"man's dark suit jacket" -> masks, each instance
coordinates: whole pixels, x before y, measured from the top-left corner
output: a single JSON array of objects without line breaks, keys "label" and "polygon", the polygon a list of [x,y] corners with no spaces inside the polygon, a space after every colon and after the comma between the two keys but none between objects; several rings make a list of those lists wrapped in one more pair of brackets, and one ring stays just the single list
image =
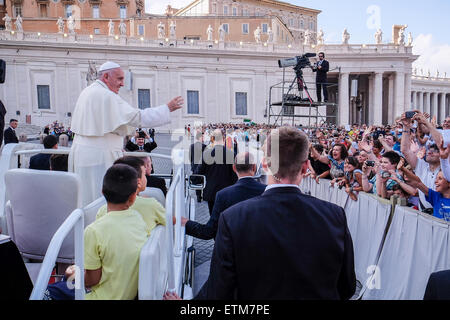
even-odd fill
[{"label": "man's dark suit jacket", "polygon": [[437,272],[430,275],[424,296],[424,300],[450,300],[450,269],[445,271]]},{"label": "man's dark suit jacket", "polygon": [[206,148],[203,154],[203,159],[204,163],[200,165],[195,169],[194,174],[206,175],[206,185],[203,191],[203,199],[207,201],[214,201],[216,196],[217,192],[225,188],[234,184],[238,180],[237,176],[233,170],[234,156],[234,152],[225,148],[223,145],[216,145],[213,149]]},{"label": "man's dark suit jacket", "polygon": [[336,205],[302,194],[297,187],[284,187],[266,190],[262,195],[237,204],[224,211],[220,218],[211,264],[206,295],[206,299],[273,300],[326,299],[330,300],[349,299],[354,294],[356,285],[352,239],[348,229],[344,210]]},{"label": "man's dark suit jacket", "polygon": [[206,147],[206,145],[198,141],[190,145],[190,155],[191,169],[193,173],[197,167],[201,164],[203,163],[203,153]]},{"label": "man's dark suit jacket", "polygon": [[313,68],[313,72],[316,72],[316,82],[327,82],[327,73],[329,70],[329,62],[325,60],[324,59],[321,66],[323,67],[320,69]]},{"label": "man's dark suit jacket", "polygon": [[165,197],[167,193],[167,188],[165,182],[166,181],[162,178],[153,176],[146,176],[147,180],[147,187],[159,188],[164,194]]},{"label": "man's dark suit jacket", "polygon": [[221,213],[228,208],[238,203],[260,195],[264,192],[266,185],[260,183],[256,181],[251,177],[247,178],[242,178],[232,186],[230,186],[218,192],[215,199],[214,207],[212,211],[211,216],[207,224],[201,224],[197,222],[189,220],[186,224],[186,234],[205,240],[215,239],[216,235],[219,218]]},{"label": "man's dark suit jacket", "polygon": [[[139,151],[139,146],[136,144],[130,141],[128,141],[125,147],[129,152]],[[156,142],[152,141],[154,142],[148,142],[144,144],[144,151],[149,153],[157,147],[157,146]]]},{"label": "man's dark suit jacket", "polygon": [[38,154],[36,155],[31,157],[30,160],[30,164],[29,168],[31,169],[40,170],[50,170],[50,162],[51,154]]},{"label": "man's dark suit jacket", "polygon": [[19,141],[14,130],[10,127],[4,131],[4,143],[5,145],[11,143],[18,143]]}]

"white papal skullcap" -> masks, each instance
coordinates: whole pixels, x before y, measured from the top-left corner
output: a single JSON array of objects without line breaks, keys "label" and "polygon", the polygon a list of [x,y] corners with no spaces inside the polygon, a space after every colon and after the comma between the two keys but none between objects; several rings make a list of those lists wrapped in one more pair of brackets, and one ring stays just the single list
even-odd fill
[{"label": "white papal skullcap", "polygon": [[106,62],[100,67],[99,72],[101,72],[113,69],[120,68],[120,65],[114,62],[108,61]]}]

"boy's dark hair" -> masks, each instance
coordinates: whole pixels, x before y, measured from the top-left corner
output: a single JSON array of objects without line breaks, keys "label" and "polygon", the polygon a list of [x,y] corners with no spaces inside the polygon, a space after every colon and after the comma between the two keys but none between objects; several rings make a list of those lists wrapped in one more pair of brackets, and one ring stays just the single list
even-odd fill
[{"label": "boy's dark hair", "polygon": [[46,149],[50,149],[54,147],[58,142],[58,139],[53,135],[47,135],[43,140],[44,148]]},{"label": "boy's dark hair", "polygon": [[55,154],[50,157],[50,167],[52,171],[60,171],[67,172],[68,170],[68,155],[59,154]]},{"label": "boy's dark hair", "polygon": [[14,119],[10,119],[10,122],[8,123],[17,122],[19,121],[15,119]]},{"label": "boy's dark hair", "polygon": [[360,164],[356,158],[357,157],[351,156],[347,157],[346,159],[350,165],[352,165],[356,169],[360,169],[361,165]]},{"label": "boy's dark hair", "polygon": [[400,156],[394,151],[388,151],[390,152],[386,152],[381,156],[389,159],[390,163],[393,164],[397,165],[400,161]]},{"label": "boy's dark hair", "polygon": [[125,164],[130,166],[135,169],[138,175],[138,177],[139,179],[142,175],[142,171],[141,166],[145,166],[145,161],[142,159],[144,158],[128,156],[124,156],[124,157],[117,159],[114,163],[114,165],[119,164]]},{"label": "boy's dark hair", "polygon": [[126,164],[116,164],[108,169],[103,179],[103,183],[102,192],[105,198],[108,203],[118,204],[122,204],[127,202],[131,195],[136,192],[137,188],[137,183],[138,175],[136,170],[132,167]]}]

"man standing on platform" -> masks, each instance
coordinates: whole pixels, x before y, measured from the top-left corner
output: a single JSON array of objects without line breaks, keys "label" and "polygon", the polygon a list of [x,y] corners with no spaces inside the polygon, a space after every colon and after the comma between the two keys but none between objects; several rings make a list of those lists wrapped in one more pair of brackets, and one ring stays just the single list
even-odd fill
[{"label": "man standing on platform", "polygon": [[328,102],[327,81],[327,73],[329,70],[329,62],[325,59],[325,55],[322,51],[319,54],[319,60],[312,69],[313,72],[316,72],[316,82],[317,96],[317,100],[318,102],[322,102],[321,91],[323,87],[324,102]]},{"label": "man standing on platform", "polygon": [[136,127],[156,127],[170,123],[170,113],[181,108],[183,104],[183,99],[178,97],[170,101],[167,105],[141,110],[131,106],[119,96],[119,90],[124,84],[124,73],[120,66],[116,63],[108,61],[101,66],[99,70],[98,80],[82,91],[79,97],[74,110],[71,128],[75,136],[69,158],[69,169],[80,175],[82,186],[82,204],[86,205],[101,196],[101,189],[103,177],[107,169],[112,166],[114,161],[122,156],[124,136],[133,134]]}]

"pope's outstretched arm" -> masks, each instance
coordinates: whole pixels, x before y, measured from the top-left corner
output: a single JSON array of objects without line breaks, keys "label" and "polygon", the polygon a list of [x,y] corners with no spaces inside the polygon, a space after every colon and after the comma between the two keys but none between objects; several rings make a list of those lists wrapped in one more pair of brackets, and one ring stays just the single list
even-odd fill
[{"label": "pope's outstretched arm", "polygon": [[182,97],[176,97],[170,101],[167,105],[160,106],[155,108],[148,108],[140,111],[141,116],[140,118],[140,122],[139,126],[146,127],[156,127],[164,125],[170,122],[170,113],[182,108],[184,102]]}]

